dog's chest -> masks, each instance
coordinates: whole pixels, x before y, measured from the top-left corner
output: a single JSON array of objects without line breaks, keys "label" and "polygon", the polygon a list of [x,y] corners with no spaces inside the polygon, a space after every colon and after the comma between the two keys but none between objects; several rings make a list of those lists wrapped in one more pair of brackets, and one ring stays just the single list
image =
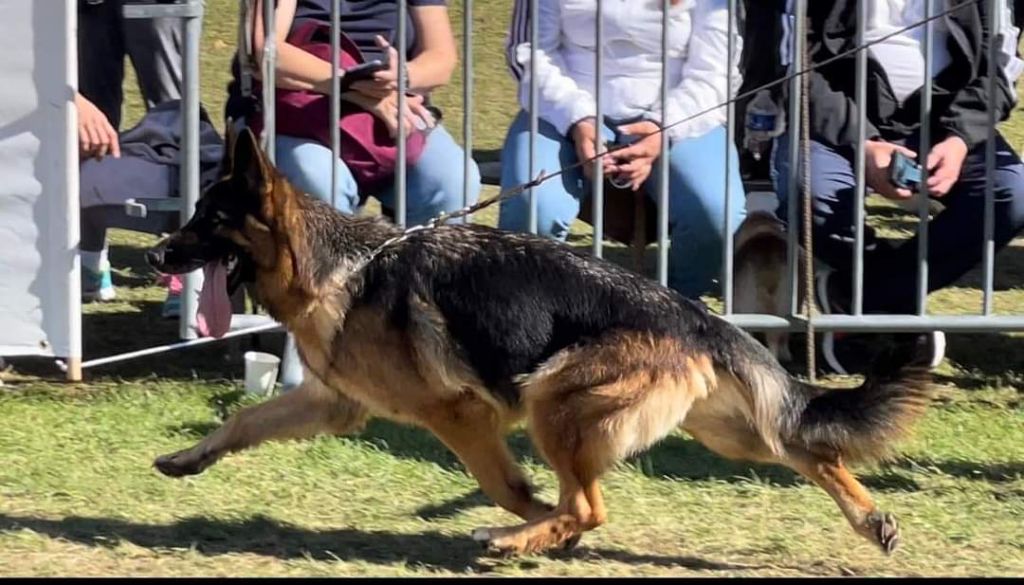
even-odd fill
[{"label": "dog's chest", "polygon": [[358,307],[345,312],[340,319],[329,321],[326,315],[321,316],[311,313],[310,318],[294,325],[292,331],[306,366],[329,387],[361,403],[376,415],[394,420],[414,422],[423,420],[425,412],[442,400],[453,396],[453,390],[421,367],[423,350],[409,332],[395,329],[381,312],[367,307]]}]

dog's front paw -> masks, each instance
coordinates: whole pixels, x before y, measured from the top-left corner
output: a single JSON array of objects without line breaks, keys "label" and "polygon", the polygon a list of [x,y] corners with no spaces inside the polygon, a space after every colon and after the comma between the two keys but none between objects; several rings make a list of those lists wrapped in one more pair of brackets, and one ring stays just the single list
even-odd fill
[{"label": "dog's front paw", "polygon": [[203,456],[197,453],[192,449],[187,449],[175,453],[158,457],[154,462],[154,467],[164,475],[170,477],[181,477],[191,475],[197,475],[206,469],[212,462],[212,458]]}]

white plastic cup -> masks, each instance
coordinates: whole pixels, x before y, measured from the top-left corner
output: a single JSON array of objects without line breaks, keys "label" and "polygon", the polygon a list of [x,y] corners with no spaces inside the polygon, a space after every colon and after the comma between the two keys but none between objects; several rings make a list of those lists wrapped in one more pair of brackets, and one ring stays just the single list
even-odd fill
[{"label": "white plastic cup", "polygon": [[281,359],[276,356],[268,353],[252,351],[244,353],[245,373],[245,391],[250,394],[269,395],[274,389]]}]

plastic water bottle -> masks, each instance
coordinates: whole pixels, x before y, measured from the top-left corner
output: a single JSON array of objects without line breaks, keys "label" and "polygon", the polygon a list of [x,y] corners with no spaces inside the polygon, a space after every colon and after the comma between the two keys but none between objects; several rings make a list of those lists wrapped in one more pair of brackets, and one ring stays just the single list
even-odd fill
[{"label": "plastic water bottle", "polygon": [[745,136],[744,144],[755,160],[760,161],[771,140],[782,132],[780,110],[767,89],[758,92],[753,100],[746,107]]}]

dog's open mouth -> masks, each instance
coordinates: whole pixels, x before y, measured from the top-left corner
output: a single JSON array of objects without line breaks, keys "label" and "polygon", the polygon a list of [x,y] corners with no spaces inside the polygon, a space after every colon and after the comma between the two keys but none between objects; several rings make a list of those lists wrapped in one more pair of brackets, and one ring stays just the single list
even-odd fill
[{"label": "dog's open mouth", "polygon": [[230,295],[241,283],[242,275],[241,264],[236,256],[231,256],[226,260],[215,260],[204,265],[204,279],[202,288],[199,295],[199,301],[197,311],[197,329],[201,335],[219,338],[228,332],[231,324],[232,314]]}]

